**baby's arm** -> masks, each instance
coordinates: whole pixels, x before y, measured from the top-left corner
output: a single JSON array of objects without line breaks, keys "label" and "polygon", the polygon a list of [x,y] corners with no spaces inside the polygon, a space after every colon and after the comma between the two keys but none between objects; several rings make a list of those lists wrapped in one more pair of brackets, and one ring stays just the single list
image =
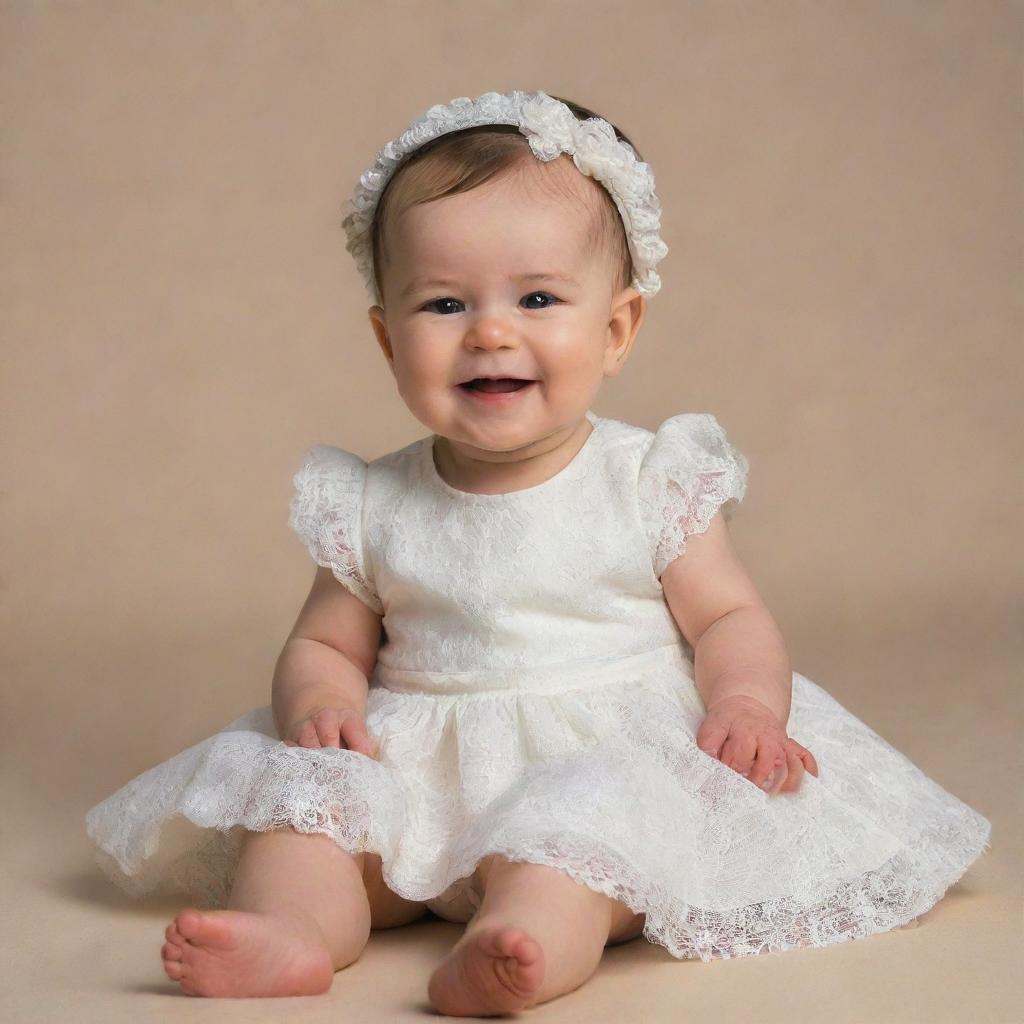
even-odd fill
[{"label": "baby's arm", "polygon": [[365,728],[368,681],[375,664],[380,641],[382,618],[337,581],[330,569],[319,566],[309,594],[276,664],[272,688],[272,708],[277,733],[287,744],[311,747],[342,746],[373,756],[375,751]]},{"label": "baby's arm", "polygon": [[667,566],[661,578],[665,597],[678,626],[694,649],[696,685],[707,707],[727,697],[746,696],[764,703],[784,726],[789,717],[793,671],[782,635],[732,546],[725,521],[720,512],[713,516],[706,531],[686,537],[686,551]]},{"label": "baby's arm", "polygon": [[751,781],[775,793],[798,788],[804,769],[819,774],[813,755],[785,733],[792,697],[792,670],[788,652],[778,626],[732,548],[726,524],[720,512],[712,518],[707,531],[687,536],[685,552],[668,565],[661,577],[665,598],[680,629],[694,649],[695,680],[708,714],[697,735],[698,744]]}]

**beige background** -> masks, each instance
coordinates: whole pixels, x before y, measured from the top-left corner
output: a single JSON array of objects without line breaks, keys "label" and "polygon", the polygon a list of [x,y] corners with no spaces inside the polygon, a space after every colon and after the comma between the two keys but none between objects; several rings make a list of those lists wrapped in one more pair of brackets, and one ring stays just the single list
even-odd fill
[{"label": "beige background", "polygon": [[163,927],[179,903],[131,903],[96,872],[83,829],[84,810],[132,777],[268,699],[273,663],[311,582],[314,567],[286,523],[292,476],[306,445],[332,442],[372,459],[427,433],[402,405],[365,317],[370,302],[342,241],[341,204],[378,149],[431,104],[488,90],[541,88],[591,107],[627,132],[654,169],[670,254],[627,370],[604,389],[594,411],[652,428],[678,411],[712,411],[752,464],[747,496],[732,522],[735,544],[787,637],[795,668],[823,686],[946,788],[993,820],[993,847],[915,928],[819,950],[700,964],[641,941],[609,951],[599,973],[579,991],[529,1014],[540,1021],[778,1020],[1000,1022],[1019,1019],[1021,932],[1021,415],[1021,4],[1002,2],[449,2],[4,2],[0,4],[3,380],[3,950],[4,1021],[273,1020],[414,1020],[424,1015],[428,972],[460,932],[438,919],[377,935],[326,996],[279,1003],[213,1003],[181,996],[159,966]]}]

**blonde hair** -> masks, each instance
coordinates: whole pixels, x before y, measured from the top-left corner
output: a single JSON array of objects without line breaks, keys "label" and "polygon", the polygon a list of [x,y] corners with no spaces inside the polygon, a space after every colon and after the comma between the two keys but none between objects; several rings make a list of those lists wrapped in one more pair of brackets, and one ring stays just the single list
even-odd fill
[{"label": "blonde hair", "polygon": [[[489,181],[524,170],[540,163],[516,125],[499,125],[473,127],[445,134],[425,144],[410,155],[399,167],[388,182],[375,211],[371,232],[374,285],[378,302],[383,303],[382,268],[388,264],[387,233],[398,219],[410,207],[472,190]],[[579,175],[599,192],[599,202],[588,204],[586,248],[605,252],[616,267],[615,292],[625,288],[634,277],[634,269],[620,215],[612,197],[600,183],[587,176]],[[586,108],[558,96],[579,120],[601,116]],[[556,176],[541,176],[535,179],[557,189],[565,198],[578,199],[579,194],[555,183]],[[612,125],[618,139],[636,148],[618,128]],[[571,160],[565,153],[556,159]],[[637,150],[637,160],[644,159]]]}]

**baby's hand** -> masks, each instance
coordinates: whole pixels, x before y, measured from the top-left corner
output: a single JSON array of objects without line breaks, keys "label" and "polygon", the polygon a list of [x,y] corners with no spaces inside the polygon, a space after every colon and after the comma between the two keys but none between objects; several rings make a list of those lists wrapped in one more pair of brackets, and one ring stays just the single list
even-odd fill
[{"label": "baby's hand", "polygon": [[810,751],[788,736],[771,709],[756,699],[744,696],[733,696],[717,701],[710,708],[696,736],[698,746],[772,795],[797,790],[805,769],[818,777],[818,766]]},{"label": "baby's hand", "polygon": [[363,713],[351,707],[335,706],[322,706],[311,709],[308,715],[289,726],[282,737],[286,746],[299,746],[314,749],[328,747],[345,748],[376,758],[376,745],[368,734]]}]

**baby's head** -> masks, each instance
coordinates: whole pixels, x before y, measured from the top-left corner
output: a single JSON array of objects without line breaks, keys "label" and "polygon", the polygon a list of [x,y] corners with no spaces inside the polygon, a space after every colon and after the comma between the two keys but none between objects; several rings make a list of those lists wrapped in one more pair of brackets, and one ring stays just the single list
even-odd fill
[{"label": "baby's head", "polygon": [[[376,301],[369,311],[372,326],[409,410],[432,431],[473,450],[498,454],[513,451],[580,423],[605,378],[620,372],[645,313],[646,299],[660,284],[652,266],[666,249],[656,236],[658,208],[651,174],[625,135],[576,104],[538,94],[546,104],[542,113],[573,116],[566,142],[566,123],[540,126],[532,141],[515,123],[478,123],[437,134],[392,162],[371,214],[357,234],[352,214],[346,220],[351,245]],[[486,397],[465,382],[484,377],[514,378],[528,383],[499,397]],[[612,191],[594,179],[606,173]],[[618,203],[626,203],[627,230]],[[587,124],[575,137],[575,124]],[[536,145],[547,145],[538,159]]]}]

